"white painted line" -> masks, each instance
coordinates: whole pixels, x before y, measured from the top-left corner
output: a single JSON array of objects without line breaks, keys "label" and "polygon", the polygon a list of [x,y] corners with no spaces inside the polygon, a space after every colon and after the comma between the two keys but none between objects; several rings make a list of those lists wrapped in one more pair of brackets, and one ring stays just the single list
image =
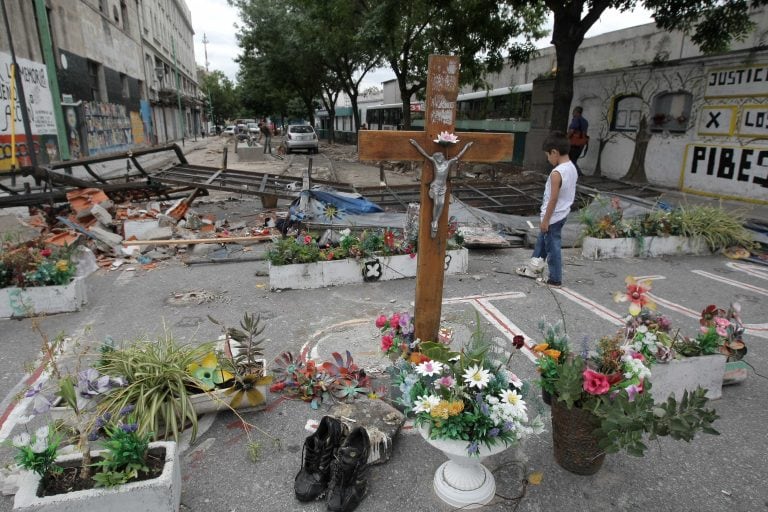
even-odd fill
[{"label": "white painted line", "polygon": [[444,299],[441,303],[446,304],[464,303],[479,300],[495,300],[516,299],[525,298],[525,294],[521,292],[498,292],[500,293],[495,293],[475,295]]},{"label": "white painted line", "polygon": [[735,262],[727,262],[726,266],[734,270],[746,273],[754,277],[759,277],[757,278],[768,280],[768,268],[756,266],[756,265],[747,264]]},{"label": "white painted line", "polygon": [[731,279],[700,270],[691,270],[691,272],[704,277],[739,288],[763,295],[768,296],[768,290],[763,288]]},{"label": "white painted line", "polygon": [[536,344],[528,335],[506,317],[506,316],[487,300],[481,299],[471,303],[478,311],[483,316],[503,334],[511,343],[516,335],[523,335],[526,344],[520,350],[531,362],[535,362],[537,358],[530,349],[529,347]]},{"label": "white painted line", "polygon": [[623,317],[611,310],[572,290],[568,288],[563,287],[553,290],[576,303],[600,317],[618,326],[624,326],[625,322]]}]

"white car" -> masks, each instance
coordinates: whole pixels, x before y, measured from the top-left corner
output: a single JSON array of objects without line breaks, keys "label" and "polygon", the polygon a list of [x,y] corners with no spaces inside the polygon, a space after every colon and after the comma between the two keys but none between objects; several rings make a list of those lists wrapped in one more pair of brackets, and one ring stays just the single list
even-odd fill
[{"label": "white car", "polygon": [[309,153],[317,153],[319,149],[319,141],[316,133],[314,129],[311,125],[288,125],[284,139],[284,144],[286,149],[286,153],[290,153],[294,150],[301,149],[305,149]]},{"label": "white car", "polygon": [[231,126],[228,126],[223,130],[222,135],[231,136],[235,134],[236,127],[233,125],[229,125]]}]

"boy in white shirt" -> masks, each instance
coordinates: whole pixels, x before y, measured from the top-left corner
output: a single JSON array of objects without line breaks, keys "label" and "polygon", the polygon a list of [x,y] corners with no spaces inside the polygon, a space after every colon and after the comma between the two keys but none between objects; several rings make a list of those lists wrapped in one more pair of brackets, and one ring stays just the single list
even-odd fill
[{"label": "boy in white shirt", "polygon": [[545,259],[548,266],[549,273],[546,284],[552,287],[560,288],[562,281],[561,234],[575,196],[578,173],[569,156],[570,145],[564,132],[554,131],[546,138],[542,146],[550,164],[554,166],[546,183],[540,215],[540,231],[531,260],[527,265],[516,269],[517,274],[543,281],[542,275]]}]

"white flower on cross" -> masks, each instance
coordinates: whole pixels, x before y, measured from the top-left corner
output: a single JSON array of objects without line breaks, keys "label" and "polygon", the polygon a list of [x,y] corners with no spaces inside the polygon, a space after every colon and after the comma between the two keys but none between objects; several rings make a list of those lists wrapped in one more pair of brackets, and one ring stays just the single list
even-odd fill
[{"label": "white flower on cross", "polygon": [[441,145],[446,145],[455,144],[459,142],[458,136],[453,133],[450,133],[446,131],[442,131],[444,132],[439,133],[438,138],[432,141]]}]

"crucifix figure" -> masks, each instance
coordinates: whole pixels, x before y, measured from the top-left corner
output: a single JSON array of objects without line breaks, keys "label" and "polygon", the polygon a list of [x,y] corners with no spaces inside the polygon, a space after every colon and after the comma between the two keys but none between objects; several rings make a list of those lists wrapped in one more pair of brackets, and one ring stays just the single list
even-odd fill
[{"label": "crucifix figure", "polygon": [[438,230],[438,222],[442,212],[448,187],[447,179],[453,166],[472,145],[473,141],[466,144],[459,154],[448,160],[445,159],[445,155],[441,152],[437,151],[431,156],[413,139],[408,140],[424,157],[432,163],[434,170],[434,177],[429,187],[429,196],[433,202],[433,207],[432,220],[430,226],[430,232],[431,238],[435,238]]},{"label": "crucifix figure", "polygon": [[430,55],[427,82],[425,131],[394,131],[362,130],[358,131],[359,161],[389,160],[394,161],[409,161],[425,159],[420,188],[421,212],[432,212],[420,216],[419,223],[415,309],[415,335],[422,340],[437,341],[440,322],[448,226],[448,211],[446,197],[450,192],[449,171],[471,146],[472,150],[464,161],[487,162],[512,161],[514,145],[514,135],[507,133],[466,132],[454,134],[467,142],[460,152],[451,146],[445,147],[445,153],[439,152],[439,144],[434,141],[441,132],[453,133],[459,87],[459,58],[455,56]]}]

